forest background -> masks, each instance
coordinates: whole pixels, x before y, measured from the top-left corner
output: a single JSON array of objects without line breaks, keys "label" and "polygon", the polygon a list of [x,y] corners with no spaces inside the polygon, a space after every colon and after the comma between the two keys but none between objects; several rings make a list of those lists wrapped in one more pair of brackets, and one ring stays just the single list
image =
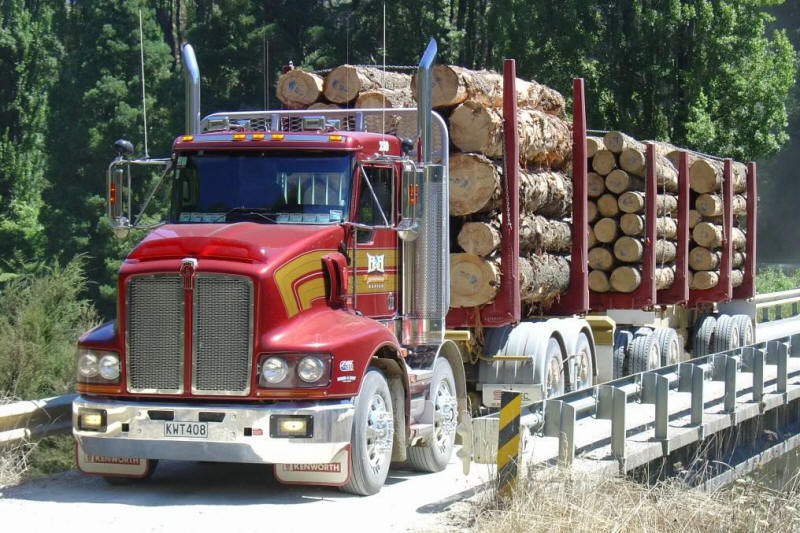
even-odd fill
[{"label": "forest background", "polygon": [[[196,49],[202,77],[202,112],[279,107],[273,88],[284,64],[319,70],[344,63],[377,64],[383,63],[383,0],[125,0],[0,0],[0,286],[41,270],[62,268],[80,253],[87,281],[84,294],[106,319],[114,317],[115,273],[124,255],[143,234],[135,231],[126,241],[115,240],[104,217],[105,171],[114,154],[111,143],[122,137],[135,141],[136,154],[143,155],[139,31],[139,12],[143,22],[149,149],[151,155],[168,156],[172,139],[182,133],[184,108],[179,45],[188,40]],[[386,64],[414,66],[429,37],[439,40],[439,61],[475,68],[500,68],[505,57],[517,58],[518,76],[543,82],[569,96],[572,77],[585,77],[590,128],[623,130],[638,138],[664,140],[713,154],[760,162],[759,261],[800,263],[800,231],[795,211],[800,188],[795,169],[800,165],[800,106],[798,102],[796,47],[800,46],[800,1],[766,0],[397,0],[386,3]]]}]

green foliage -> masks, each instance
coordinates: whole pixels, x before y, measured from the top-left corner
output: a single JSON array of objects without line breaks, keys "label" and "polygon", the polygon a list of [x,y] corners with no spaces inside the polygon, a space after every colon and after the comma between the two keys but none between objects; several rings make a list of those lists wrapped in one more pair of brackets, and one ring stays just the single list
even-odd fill
[{"label": "green foliage", "polygon": [[800,288],[800,269],[796,269],[791,275],[787,275],[783,270],[775,267],[768,268],[759,270],[756,276],[756,293],[761,294],[789,290]]},{"label": "green foliage", "polygon": [[91,303],[80,296],[86,285],[82,257],[77,257],[64,266],[55,264],[51,266],[33,265],[17,269],[21,274],[0,286],[0,391],[21,399],[33,399],[63,394],[74,388],[74,363],[75,345],[77,337],[97,322],[97,316]]}]

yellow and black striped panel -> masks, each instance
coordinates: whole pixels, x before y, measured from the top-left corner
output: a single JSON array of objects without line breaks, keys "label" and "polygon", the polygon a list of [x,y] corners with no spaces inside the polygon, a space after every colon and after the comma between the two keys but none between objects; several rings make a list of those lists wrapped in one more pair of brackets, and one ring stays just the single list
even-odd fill
[{"label": "yellow and black striped panel", "polygon": [[501,398],[501,407],[499,417],[499,425],[497,455],[498,487],[500,491],[508,491],[516,481],[517,475],[517,464],[520,446],[520,415],[522,392],[502,391]]}]

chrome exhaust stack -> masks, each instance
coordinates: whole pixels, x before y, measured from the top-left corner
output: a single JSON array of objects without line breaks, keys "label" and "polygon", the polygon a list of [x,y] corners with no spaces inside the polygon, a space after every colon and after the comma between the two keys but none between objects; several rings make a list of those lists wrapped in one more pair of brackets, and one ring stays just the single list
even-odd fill
[{"label": "chrome exhaust stack", "polygon": [[194,135],[200,133],[200,79],[199,68],[193,48],[190,44],[187,43],[182,46],[182,62],[184,67],[185,89],[185,101],[186,105],[185,118],[185,133]]},{"label": "chrome exhaust stack", "polygon": [[431,103],[432,67],[437,51],[436,41],[431,39],[420,61],[417,75],[418,129],[420,143],[418,156],[419,162],[416,173],[416,200],[415,213],[417,217],[416,238],[403,242],[404,264],[404,289],[412,294],[404,294],[404,313],[407,318],[403,328],[403,344],[416,346],[441,344],[444,340],[445,318],[449,304],[449,228],[447,190],[447,173],[444,165],[433,164],[432,141],[432,110]]}]

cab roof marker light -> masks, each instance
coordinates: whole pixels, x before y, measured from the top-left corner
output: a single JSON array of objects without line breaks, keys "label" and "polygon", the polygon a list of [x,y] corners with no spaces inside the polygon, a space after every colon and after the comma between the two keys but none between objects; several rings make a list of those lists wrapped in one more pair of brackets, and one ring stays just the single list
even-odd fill
[{"label": "cab roof marker light", "polygon": [[239,141],[246,140],[246,135],[243,133],[234,133],[232,137],[233,140],[235,141]]},{"label": "cab roof marker light", "polygon": [[251,138],[255,141],[259,141],[264,140],[265,136],[265,134],[261,133],[254,133]]},{"label": "cab roof marker light", "polygon": [[271,140],[283,140],[285,136],[284,134],[271,134],[270,137]]},{"label": "cab roof marker light", "polygon": [[338,142],[343,141],[343,136],[341,135],[329,135],[328,140],[331,141]]},{"label": "cab roof marker light", "polygon": [[181,141],[184,142],[190,142],[194,140],[194,136],[192,135],[185,135],[181,137]]}]

